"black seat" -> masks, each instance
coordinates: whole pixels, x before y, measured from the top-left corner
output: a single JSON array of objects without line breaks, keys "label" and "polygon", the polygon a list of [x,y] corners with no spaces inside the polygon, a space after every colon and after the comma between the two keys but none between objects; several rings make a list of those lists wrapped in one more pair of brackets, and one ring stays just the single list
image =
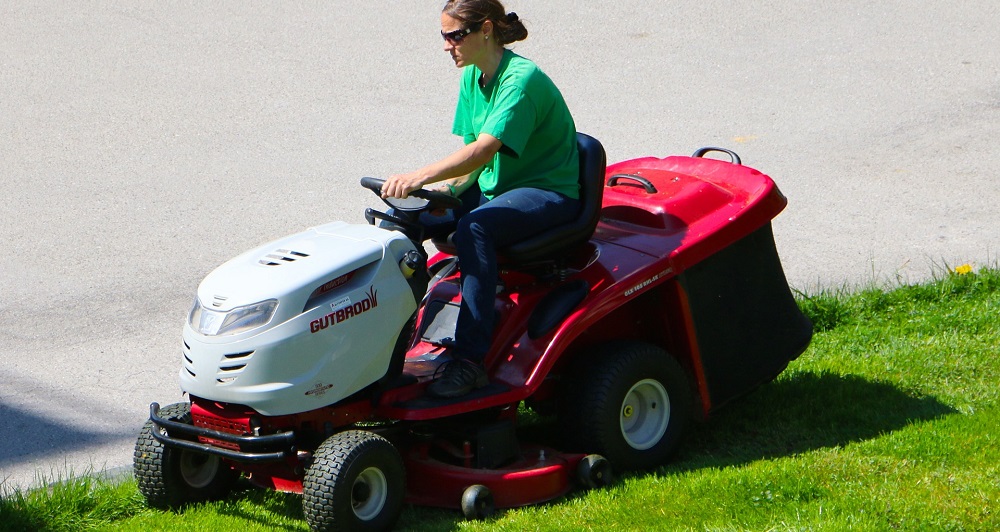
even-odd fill
[{"label": "black seat", "polygon": [[[577,137],[580,160],[580,199],[581,209],[577,218],[567,223],[550,228],[527,239],[498,250],[498,262],[505,265],[523,264],[548,260],[562,256],[570,249],[588,240],[595,230],[600,217],[603,196],[606,159],[604,148],[598,140],[585,134],[577,133]],[[434,240],[435,246],[444,253],[455,254],[455,249],[453,243]]]}]

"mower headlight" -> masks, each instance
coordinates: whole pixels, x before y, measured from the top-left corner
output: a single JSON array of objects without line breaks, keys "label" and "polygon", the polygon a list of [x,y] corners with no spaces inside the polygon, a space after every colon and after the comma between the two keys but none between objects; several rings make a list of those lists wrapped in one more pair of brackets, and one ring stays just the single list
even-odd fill
[{"label": "mower headlight", "polygon": [[194,330],[206,336],[220,336],[233,335],[260,327],[267,324],[272,317],[278,305],[278,300],[269,300],[245,306],[239,307],[223,312],[212,310],[202,305],[197,297],[189,316],[188,322]]}]

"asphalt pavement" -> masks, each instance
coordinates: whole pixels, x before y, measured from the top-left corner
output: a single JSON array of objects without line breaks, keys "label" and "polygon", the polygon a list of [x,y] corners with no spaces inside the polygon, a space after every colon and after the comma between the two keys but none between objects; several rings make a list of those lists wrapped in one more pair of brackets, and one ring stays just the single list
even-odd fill
[{"label": "asphalt pavement", "polygon": [[[411,170],[460,146],[450,132],[459,74],[444,51],[438,31],[440,2],[339,1],[335,2],[0,1],[0,351],[0,479],[9,487],[25,487],[78,474],[126,468],[150,402],[179,401],[180,330],[201,277],[237,253],[289,233],[333,220],[363,222],[362,210],[378,202],[357,179]],[[514,50],[533,59],[560,85],[581,130],[603,141],[611,162],[637,157],[689,154],[700,146],[719,145],[738,151],[745,164],[771,175],[790,201],[773,225],[789,283],[800,290],[920,281],[959,265],[996,265],[1000,249],[1000,142],[1000,4],[992,0],[799,2],[755,0],[683,2],[509,1],[531,32]]]}]

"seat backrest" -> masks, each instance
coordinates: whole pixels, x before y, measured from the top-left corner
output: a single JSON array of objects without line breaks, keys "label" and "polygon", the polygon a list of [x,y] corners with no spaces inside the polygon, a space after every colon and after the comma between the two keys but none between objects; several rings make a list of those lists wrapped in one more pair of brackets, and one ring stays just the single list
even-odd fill
[{"label": "seat backrest", "polygon": [[504,264],[533,262],[557,257],[575,246],[587,241],[593,233],[600,218],[603,195],[606,166],[606,155],[603,147],[599,141],[585,134],[577,133],[577,138],[580,161],[580,199],[581,209],[577,218],[567,223],[550,228],[527,239],[502,249],[498,250],[498,259]]}]

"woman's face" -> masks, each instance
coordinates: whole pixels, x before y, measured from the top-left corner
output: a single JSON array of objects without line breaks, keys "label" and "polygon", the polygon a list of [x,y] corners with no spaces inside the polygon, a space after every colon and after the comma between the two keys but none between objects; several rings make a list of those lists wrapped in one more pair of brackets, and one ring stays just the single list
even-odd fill
[{"label": "woman's face", "polygon": [[[456,67],[461,67],[476,64],[484,57],[487,49],[487,42],[484,37],[484,30],[491,28],[492,24],[487,20],[480,29],[457,38],[445,37],[444,50],[450,54],[455,63]],[[446,35],[466,29],[460,21],[442,12],[441,19],[441,32]]]}]

